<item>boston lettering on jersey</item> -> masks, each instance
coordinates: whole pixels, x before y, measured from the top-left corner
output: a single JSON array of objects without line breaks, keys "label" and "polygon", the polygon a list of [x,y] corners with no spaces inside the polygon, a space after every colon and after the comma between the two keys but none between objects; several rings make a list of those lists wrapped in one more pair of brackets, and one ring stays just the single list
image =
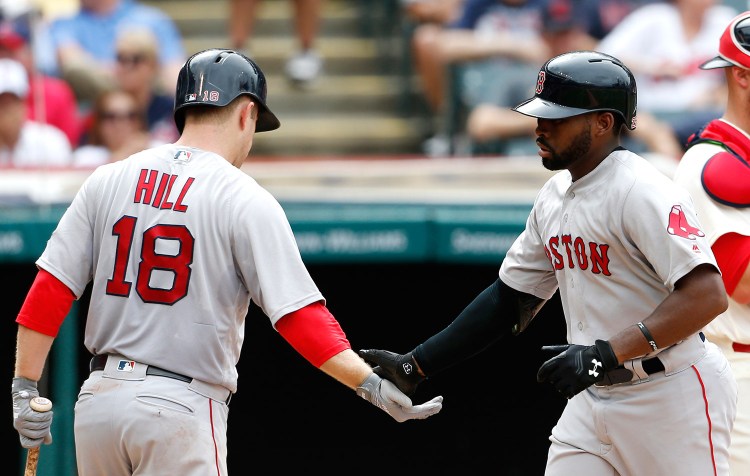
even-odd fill
[{"label": "boston lettering on jersey", "polygon": [[592,242],[586,244],[581,237],[572,238],[570,235],[563,235],[562,237],[554,236],[549,239],[548,244],[545,248],[546,254],[554,269],[559,270],[565,267],[572,268],[577,267],[582,270],[586,270],[590,268],[591,272],[595,274],[611,275],[608,267],[609,263],[608,253],[609,245]]},{"label": "boston lettering on jersey", "polygon": [[177,198],[174,202],[169,201],[170,194],[173,186],[178,176],[162,173],[156,170],[141,169],[134,197],[134,203],[140,203],[162,209],[169,209],[179,212],[186,212],[188,205],[183,204],[185,196],[195,179],[193,177],[189,177],[183,186]]}]

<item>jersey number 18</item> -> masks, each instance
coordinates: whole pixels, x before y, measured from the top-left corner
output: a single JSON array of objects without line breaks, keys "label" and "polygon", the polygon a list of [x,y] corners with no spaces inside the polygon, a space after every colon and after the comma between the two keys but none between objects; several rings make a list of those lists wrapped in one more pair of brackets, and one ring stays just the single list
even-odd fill
[{"label": "jersey number 18", "polygon": [[[140,258],[135,287],[138,294],[144,302],[172,305],[187,295],[194,249],[194,238],[184,225],[156,225],[144,231],[141,241]],[[107,281],[106,290],[107,294],[128,297],[133,283],[125,279],[132,246],[137,217],[123,216],[114,224],[112,234],[118,237],[112,278]],[[154,270],[173,272],[173,283],[170,289],[155,288],[150,286],[150,278]],[[157,240],[178,240],[180,250],[174,255],[159,254],[156,250]]]}]

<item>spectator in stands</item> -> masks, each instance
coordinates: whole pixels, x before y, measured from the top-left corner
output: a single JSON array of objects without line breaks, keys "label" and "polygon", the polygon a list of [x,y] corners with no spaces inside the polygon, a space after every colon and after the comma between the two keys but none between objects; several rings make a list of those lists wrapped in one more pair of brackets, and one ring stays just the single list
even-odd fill
[{"label": "spectator in stands", "polygon": [[625,17],[598,45],[598,50],[617,57],[630,67],[638,84],[638,112],[649,112],[670,123],[682,145],[686,143],[687,137],[711,119],[718,118],[724,109],[724,77],[719,74],[707,74],[697,66],[715,56],[716,40],[737,13],[733,7],[723,4],[718,0],[673,0],[641,6]]},{"label": "spectator in stands", "polygon": [[26,168],[61,167],[68,166],[71,160],[71,147],[65,133],[53,126],[28,119],[26,100],[29,93],[28,75],[23,65],[15,60],[5,58],[0,60],[0,165],[9,167]]},{"label": "spectator in stands", "polygon": [[[492,103],[481,103],[469,112],[465,129],[473,145],[472,154],[493,153],[513,154],[512,146],[517,143],[514,139],[523,138],[521,152],[531,152],[530,147],[535,147],[534,142],[528,139],[533,138],[537,119],[519,114],[510,108]],[[590,25],[594,22],[601,24],[601,20],[590,14],[597,12],[598,0],[547,0],[542,11],[543,27],[542,35],[551,57],[570,51],[595,49],[599,40],[590,32]],[[670,126],[649,114],[638,110],[638,127],[633,131],[628,131],[628,136],[638,143],[631,143],[629,147],[641,147],[651,152],[676,160],[682,155],[683,150]],[[528,81],[535,81],[537,76],[529,76]]]},{"label": "spectator in stands", "polygon": [[[412,25],[410,44],[411,61],[413,69],[419,79],[422,98],[429,114],[435,119],[439,121],[442,117],[443,106],[445,99],[446,68],[441,59],[437,48],[440,33],[458,20],[466,0],[402,0],[402,10],[405,17]],[[436,124],[431,127],[435,131],[440,130],[440,124]]]},{"label": "spectator in stands", "polygon": [[[287,60],[285,71],[287,76],[295,85],[303,87],[312,85],[314,80],[322,73],[323,59],[315,47],[315,42],[319,31],[323,0],[294,0],[294,28],[298,45],[296,54]],[[246,48],[248,39],[252,37],[252,32],[256,18],[257,10],[260,6],[260,0],[231,0],[228,23],[230,40],[230,46],[238,51],[242,51],[249,55]]]},{"label": "spectator in stands", "polygon": [[[433,52],[432,60],[438,59],[436,67],[429,71],[422,71],[422,84],[437,116],[444,116],[447,101],[453,99],[452,93],[445,83],[448,68],[455,68],[456,74],[450,78],[458,84],[449,84],[457,96],[460,109],[470,109],[483,101],[509,107],[534,94],[527,77],[535,77],[541,65],[549,57],[548,49],[541,36],[541,12],[542,0],[466,0],[463,4],[459,19],[437,32],[429,47]],[[452,138],[438,136],[425,142],[425,152],[429,155],[445,155],[451,148],[444,143]],[[460,111],[445,119],[463,128],[463,119]]]},{"label": "spectator in stands", "polygon": [[29,13],[15,18],[0,20],[0,58],[8,58],[20,62],[26,70],[29,79],[30,91],[26,97],[26,101],[28,118],[38,122],[51,124],[66,134],[71,148],[77,147],[82,129],[77,101],[73,92],[69,85],[63,80],[43,74],[35,68],[35,61],[31,46],[31,37],[32,31]]},{"label": "spectator in stands", "polygon": [[[503,148],[501,142],[518,137],[531,137],[536,127],[536,118],[519,114],[506,105],[500,105],[493,102],[484,102],[477,105],[469,113],[466,123],[466,130],[474,145],[474,153],[481,153],[482,146],[491,143],[490,149]],[[570,51],[592,49],[597,42],[588,33],[581,11],[581,3],[574,0],[549,0],[542,11],[542,37],[548,47],[547,53],[550,57]],[[536,76],[532,74],[527,77],[527,81],[535,80]]]},{"label": "spectator in stands", "polygon": [[400,2],[402,11],[408,20],[418,25],[425,24],[429,24],[446,25],[458,19],[458,16],[465,0],[401,0]]},{"label": "spectator in stands", "polygon": [[578,11],[587,25],[587,31],[595,40],[600,41],[631,12],[644,5],[654,3],[658,3],[670,0],[574,0],[584,6]]},{"label": "spectator in stands", "polygon": [[181,36],[173,20],[160,10],[154,7],[142,4],[135,0],[79,0],[79,10],[72,15],[54,19],[50,24],[50,37],[56,53],[58,74],[70,83],[80,102],[90,102],[102,91],[114,86],[113,72],[116,59],[116,39],[121,32],[130,28],[148,28],[158,39],[162,75],[159,86],[165,91],[174,91],[177,74],[186,58]]},{"label": "spectator in stands", "polygon": [[157,39],[149,29],[132,29],[124,32],[118,37],[116,47],[116,56],[115,77],[119,88],[127,92],[135,98],[138,108],[146,113],[146,127],[152,138],[164,142],[173,142],[180,136],[173,118],[174,95],[162,93],[158,90],[157,82],[160,74]]},{"label": "spectator in stands", "polygon": [[93,104],[89,125],[86,131],[86,142],[75,150],[73,154],[73,166],[83,168],[93,168],[106,163],[121,160],[136,152],[164,143],[150,137],[146,128],[145,117],[143,111],[139,109],[134,98],[126,92],[118,89],[101,92]]}]

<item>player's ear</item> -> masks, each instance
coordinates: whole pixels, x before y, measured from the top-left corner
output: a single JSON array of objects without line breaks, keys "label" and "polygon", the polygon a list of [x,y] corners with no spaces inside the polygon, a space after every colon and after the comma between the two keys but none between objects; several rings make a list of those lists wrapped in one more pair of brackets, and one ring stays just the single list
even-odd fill
[{"label": "player's ear", "polygon": [[258,105],[254,101],[250,100],[240,101],[240,112],[239,117],[241,130],[245,130],[247,128],[251,128],[254,132],[256,125],[258,114]]},{"label": "player's ear", "polygon": [[730,74],[736,82],[744,88],[750,88],[750,70],[736,66],[728,67]]},{"label": "player's ear", "polygon": [[593,133],[598,136],[606,134],[614,128],[618,126],[618,122],[613,112],[607,111],[600,111],[595,115],[594,128]]}]

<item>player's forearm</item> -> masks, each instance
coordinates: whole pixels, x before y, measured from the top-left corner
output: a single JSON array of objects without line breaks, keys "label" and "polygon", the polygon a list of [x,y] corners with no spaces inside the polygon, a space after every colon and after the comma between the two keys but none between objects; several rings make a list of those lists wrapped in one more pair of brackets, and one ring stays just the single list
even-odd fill
[{"label": "player's forearm", "polygon": [[321,370],[343,384],[352,389],[356,389],[372,372],[372,368],[351,349],[347,349],[330,358],[320,366]]},{"label": "player's forearm", "polygon": [[276,323],[276,329],[282,336],[294,349],[315,366],[319,367],[326,361],[343,350],[352,348],[339,324],[322,302],[315,302],[284,316]]},{"label": "player's forearm", "polygon": [[[706,263],[696,268],[678,282],[675,289],[654,311],[650,316],[642,321],[659,349],[670,346],[698,332],[717,316],[726,310],[728,303],[722,280],[717,270]],[[608,340],[620,362],[642,356],[654,350],[638,326],[630,326]]]},{"label": "player's forearm", "polygon": [[501,299],[500,286],[504,286],[498,279],[476,297],[459,315],[451,324],[415,348],[414,356],[422,372],[429,377],[480,352],[502,337],[511,334],[513,325],[518,319],[518,308],[513,300]]},{"label": "player's forearm", "polygon": [[15,321],[36,331],[55,337],[58,332],[76,297],[72,291],[58,279],[44,269],[40,268]]},{"label": "player's forearm", "polygon": [[18,326],[16,357],[14,376],[26,378],[30,380],[37,381],[41,379],[45,363],[53,342],[55,338],[38,332],[21,325]]}]

